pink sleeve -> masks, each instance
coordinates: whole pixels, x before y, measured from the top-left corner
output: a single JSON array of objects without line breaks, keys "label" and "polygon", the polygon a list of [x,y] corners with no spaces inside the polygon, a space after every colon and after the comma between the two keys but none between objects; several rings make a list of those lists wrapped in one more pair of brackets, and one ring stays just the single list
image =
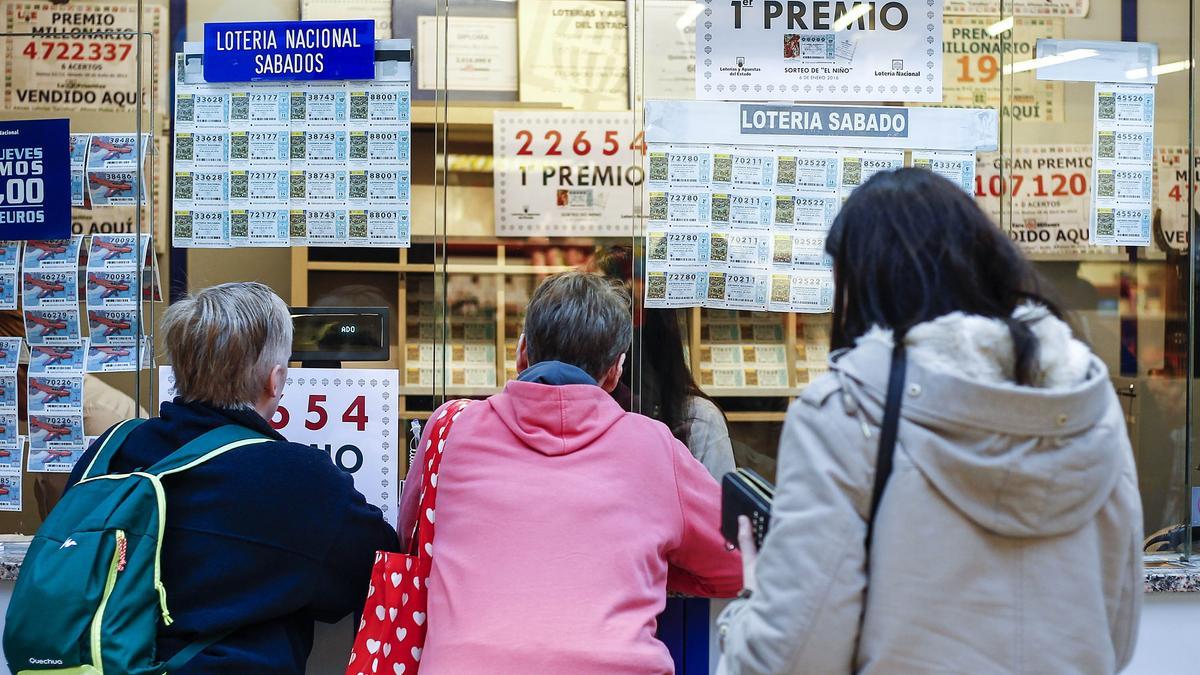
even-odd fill
[{"label": "pink sleeve", "polygon": [[431,421],[436,419],[447,404],[443,404],[425,422],[413,461],[409,468],[400,499],[398,518],[398,533],[400,541],[400,549],[403,553],[408,551],[415,517],[419,507],[426,443],[431,426]]},{"label": "pink sleeve", "polygon": [[701,463],[694,458],[683,444],[672,438],[674,467],[683,527],[680,545],[668,554],[668,590],[706,597],[733,597],[742,589],[742,562],[738,550],[728,550],[720,530],[721,514],[721,500],[720,487]]}]

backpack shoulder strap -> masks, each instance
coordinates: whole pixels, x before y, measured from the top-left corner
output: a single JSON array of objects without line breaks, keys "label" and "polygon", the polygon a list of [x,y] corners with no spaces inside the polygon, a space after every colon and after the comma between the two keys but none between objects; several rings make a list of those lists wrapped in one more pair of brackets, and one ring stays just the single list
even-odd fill
[{"label": "backpack shoulder strap", "polygon": [[146,472],[161,477],[185,471],[227,452],[248,445],[267,442],[271,439],[258,432],[239,425],[230,424],[208,431],[180,448],[147,469]]},{"label": "backpack shoulder strap", "polygon": [[108,474],[112,457],[122,445],[131,432],[147,420],[136,418],[121,422],[111,428],[93,457],[91,462],[81,476],[80,480]]}]

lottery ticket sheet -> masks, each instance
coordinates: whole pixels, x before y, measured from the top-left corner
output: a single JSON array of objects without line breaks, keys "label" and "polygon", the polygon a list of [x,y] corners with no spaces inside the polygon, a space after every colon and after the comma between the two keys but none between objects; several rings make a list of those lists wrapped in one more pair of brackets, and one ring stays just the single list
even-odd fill
[{"label": "lottery ticket sheet", "polygon": [[975,193],[976,153],[967,151],[960,152],[946,151],[935,151],[913,150],[912,155],[912,164],[914,168],[922,168],[933,172],[949,180],[965,192],[973,197]]},{"label": "lottery ticket sheet", "polygon": [[16,310],[18,303],[18,288],[20,284],[20,271],[22,242],[14,240],[0,241],[0,310]]},{"label": "lottery ticket sheet", "polygon": [[23,352],[23,340],[18,337],[0,338],[0,468],[9,466],[15,458],[15,467],[19,470],[21,465],[19,449],[23,446],[18,435],[18,398],[17,394],[18,378],[18,366]]},{"label": "lottery ticket sheet", "polygon": [[[26,418],[30,423],[28,470],[32,472],[69,472],[85,449],[82,422],[87,341],[81,338],[76,345],[30,344],[28,375],[25,382],[26,402]],[[26,310],[27,326],[31,310]]]},{"label": "lottery ticket sheet", "polygon": [[[411,239],[411,139],[409,61],[378,61],[375,81],[209,84],[203,81],[197,53],[188,52],[176,61],[173,245],[181,247],[384,246],[408,247]],[[407,52],[411,44],[406,40],[393,41],[397,52]]]},{"label": "lottery ticket sheet", "polygon": [[28,345],[78,346],[83,344],[79,303],[79,263],[83,237],[76,236],[69,239],[55,240],[33,240],[26,242],[21,260],[20,275],[22,307]]},{"label": "lottery ticket sheet", "polygon": [[1098,245],[1150,246],[1151,242],[1152,203],[1155,185],[1153,131],[1155,108],[1155,85],[1149,84],[1096,83],[1095,90],[1092,185],[1091,242]]}]

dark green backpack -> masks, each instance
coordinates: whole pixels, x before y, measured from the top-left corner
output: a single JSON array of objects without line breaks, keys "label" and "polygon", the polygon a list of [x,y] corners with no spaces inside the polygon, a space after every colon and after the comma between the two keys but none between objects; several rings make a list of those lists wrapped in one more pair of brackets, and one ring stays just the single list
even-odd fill
[{"label": "dark green backpack", "polygon": [[108,475],[110,459],[128,436],[143,420],[129,420],[114,427],[77,484],[66,493],[34,537],[25,559],[9,605],[3,639],[5,655],[11,672],[69,675],[159,675],[177,669],[208,646],[229,634],[208,636],[190,645],[165,663],[155,657],[158,626],[172,623],[160,574],[160,560],[166,513],[166,496],[160,479],[192,468],[236,448],[269,440],[255,431],[231,424],[205,433],[147,469],[127,474]]}]

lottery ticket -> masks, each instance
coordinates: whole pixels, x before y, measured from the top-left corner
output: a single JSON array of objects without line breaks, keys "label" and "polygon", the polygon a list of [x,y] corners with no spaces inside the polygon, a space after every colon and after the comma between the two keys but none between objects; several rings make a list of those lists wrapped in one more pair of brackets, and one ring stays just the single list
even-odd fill
[{"label": "lottery ticket", "polygon": [[346,245],[348,238],[348,215],[346,209],[316,209],[310,208],[305,210],[306,240],[308,246],[323,246]]},{"label": "lottery ticket", "polygon": [[137,134],[97,134],[91,136],[88,148],[87,166],[88,172],[129,172],[136,171],[148,153],[150,134],[142,134],[140,148]]},{"label": "lottery ticket", "polygon": [[291,209],[289,213],[288,229],[290,246],[302,246],[307,245],[307,236],[306,213],[303,209]]},{"label": "lottery ticket", "polygon": [[80,328],[80,316],[77,308],[65,308],[63,309],[28,309],[24,311],[27,341],[31,347],[42,345],[82,345],[82,334]]},{"label": "lottery ticket", "polygon": [[19,283],[20,273],[18,269],[14,268],[4,268],[0,270],[0,310],[12,310],[17,308],[17,299],[18,295],[17,290]]},{"label": "lottery ticket", "polygon": [[373,245],[409,248],[411,240],[410,210],[406,207],[389,209],[370,209],[350,210],[349,215],[349,243],[353,245]]},{"label": "lottery ticket", "polygon": [[771,277],[770,307],[772,311],[808,313],[822,313],[831,311],[834,288],[833,278],[831,272],[813,271],[774,272]]},{"label": "lottery ticket", "polygon": [[266,87],[231,93],[230,106],[230,127],[267,127],[286,128],[290,123],[290,93],[288,89]]},{"label": "lottery ticket", "polygon": [[648,220],[651,226],[706,226],[711,218],[712,196],[707,190],[684,189],[672,189],[672,190],[648,193]]},{"label": "lottery ticket", "polygon": [[289,245],[288,227],[289,213],[286,208],[237,209],[230,212],[230,240],[232,246],[259,247],[285,247]]},{"label": "lottery ticket", "polygon": [[355,83],[350,94],[350,122],[357,126],[365,125],[374,126],[402,126],[410,123],[411,100],[408,82],[392,81],[380,81],[373,83]]},{"label": "lottery ticket", "polygon": [[292,184],[291,195],[296,195],[295,184],[297,173],[302,173],[304,184],[303,201],[309,205],[343,205],[348,201],[349,173],[345,170],[310,169],[302,172],[292,171]]},{"label": "lottery ticket", "polygon": [[1105,130],[1097,130],[1095,142],[1096,156],[1097,160],[1108,160],[1116,162],[1128,162],[1149,163],[1153,161],[1153,132],[1138,130],[1123,131]]},{"label": "lottery ticket", "polygon": [[17,414],[18,410],[18,377],[16,373],[0,375],[0,411],[7,413]]},{"label": "lottery ticket", "polygon": [[798,231],[794,233],[773,234],[772,262],[777,270],[795,267],[812,267],[826,269],[832,269],[832,259],[825,253],[825,233],[813,232]]},{"label": "lottery ticket", "polygon": [[768,290],[770,275],[766,270],[754,270],[710,269],[708,273],[708,285],[706,306],[732,309],[753,310],[767,310]]},{"label": "lottery ticket", "polygon": [[16,374],[21,359],[23,346],[23,339],[19,337],[0,337],[0,375],[11,375]]},{"label": "lottery ticket", "polygon": [[175,167],[185,169],[223,167],[230,162],[230,135],[228,131],[213,131],[181,132],[175,136]]},{"label": "lottery ticket", "polygon": [[90,344],[95,346],[132,345],[136,344],[138,336],[138,310],[118,309],[89,309],[87,313],[88,317]]},{"label": "lottery ticket", "polygon": [[230,120],[230,93],[219,88],[209,86],[199,90],[184,89],[176,94],[176,127],[183,130],[208,129],[228,129]]},{"label": "lottery ticket", "polygon": [[8,470],[0,473],[0,511],[11,512],[19,512],[23,510],[23,490],[22,486],[23,478],[19,471]]},{"label": "lottery ticket", "polygon": [[900,150],[845,149],[841,153],[841,183],[843,192],[847,193],[865,182],[878,172],[900,168],[904,167],[904,152]]},{"label": "lottery ticket", "polygon": [[776,195],[773,222],[776,229],[790,230],[797,229],[828,231],[841,205],[840,197],[829,195]]},{"label": "lottery ticket", "polygon": [[74,308],[78,302],[78,271],[53,271],[27,271],[22,274],[22,307],[27,308]]},{"label": "lottery ticket", "polygon": [[774,205],[774,197],[768,193],[746,192],[736,193],[714,193],[711,197],[711,222],[713,226],[728,228],[768,229],[771,225]]},{"label": "lottery ticket", "polygon": [[746,368],[744,372],[745,381],[747,386],[756,387],[788,387],[787,368],[782,367],[762,367]]},{"label": "lottery ticket", "polygon": [[[135,346],[89,346],[87,351],[86,372],[91,373],[118,372],[130,372],[138,370],[137,365],[137,350]],[[147,345],[142,348],[143,358],[143,368],[149,368],[150,353]]]},{"label": "lottery ticket", "polygon": [[205,170],[189,172],[176,172],[175,179],[175,200],[177,205],[185,208],[189,206],[196,208],[218,208],[228,206],[230,198],[229,172],[224,170]]},{"label": "lottery ticket", "polygon": [[138,251],[144,252],[147,258],[153,257],[151,235],[142,235],[140,245],[135,235],[94,235],[89,239],[87,269],[99,271],[110,270],[138,270]]},{"label": "lottery ticket", "polygon": [[719,263],[733,269],[764,268],[770,263],[771,238],[768,232],[714,231],[711,235],[711,244],[709,257],[712,263]]},{"label": "lottery ticket", "polygon": [[726,190],[741,189],[771,189],[775,183],[775,153],[769,150],[723,146],[714,146],[712,164],[712,186],[716,189]]},{"label": "lottery ticket", "polygon": [[136,205],[142,200],[145,192],[142,182],[143,176],[137,171],[93,171],[88,174],[89,197],[92,204],[96,206]]},{"label": "lottery ticket", "polygon": [[410,200],[409,169],[367,169],[350,171],[349,199],[353,204],[368,204],[372,206],[408,204]]},{"label": "lottery ticket", "polygon": [[[346,131],[340,130],[316,130],[291,132],[291,146],[290,155],[293,162],[305,166],[317,164],[326,165],[343,165],[349,160],[348,149],[348,136]],[[299,142],[301,147],[296,148]]]},{"label": "lottery ticket", "polygon": [[59,413],[82,412],[83,386],[83,377],[81,372],[77,375],[54,375],[46,376],[30,374],[28,378],[27,397],[29,415]]},{"label": "lottery ticket", "polygon": [[86,351],[86,347],[82,344],[75,346],[57,346],[43,345],[30,347],[29,375],[49,375],[76,374],[83,371]]},{"label": "lottery ticket", "polygon": [[795,190],[805,193],[820,192],[837,192],[839,185],[840,160],[836,149],[782,147],[776,150],[776,189],[785,193]]},{"label": "lottery ticket", "polygon": [[786,365],[786,347],[783,345],[743,345],[743,360],[749,363],[782,365]]},{"label": "lottery ticket", "polygon": [[645,306],[655,308],[695,306],[703,304],[706,291],[708,270],[706,266],[681,266],[659,270],[648,270],[647,275]]},{"label": "lottery ticket", "polygon": [[135,269],[126,271],[88,271],[86,281],[86,300],[88,308],[122,309],[135,308],[140,304],[139,271]]},{"label": "lottery ticket", "polygon": [[741,331],[740,326],[736,323],[709,323],[701,328],[707,331],[707,339],[716,342],[736,342],[741,340]]},{"label": "lottery ticket", "polygon": [[702,228],[672,228],[667,230],[652,230],[647,233],[647,259],[649,263],[657,263],[677,265],[700,265],[707,264],[709,260],[709,232]]},{"label": "lottery ticket", "polygon": [[87,162],[90,146],[91,134],[70,134],[69,141],[71,177],[71,192],[72,206],[86,206],[87,188]]},{"label": "lottery ticket", "polygon": [[230,133],[230,148],[229,153],[231,166],[244,168],[287,167],[291,160],[290,132],[283,130],[258,130],[256,131],[235,131]]},{"label": "lottery ticket", "polygon": [[1153,193],[1153,168],[1149,166],[1143,168],[1128,167],[1106,168],[1098,168],[1095,173],[1096,179],[1094,186],[1097,203],[1105,203],[1105,200],[1115,200],[1119,202],[1126,202],[1149,203]]},{"label": "lottery ticket", "polygon": [[1095,108],[1096,128],[1140,128],[1153,130],[1155,107],[1155,87],[1151,84],[1130,84],[1096,83],[1095,88],[1096,103]]},{"label": "lottery ticket", "polygon": [[236,208],[263,207],[273,205],[285,206],[289,203],[290,189],[290,172],[285,169],[267,169],[258,171],[233,170],[229,174],[229,196],[231,206]]},{"label": "lottery ticket", "polygon": [[[345,126],[348,120],[348,93],[342,85],[311,84],[304,92],[291,92],[291,117],[293,124],[300,121],[310,126]],[[303,103],[298,111],[296,107],[296,101],[303,96]],[[298,113],[303,113],[303,117],[299,117]]]},{"label": "lottery ticket", "polygon": [[661,190],[670,187],[708,187],[712,181],[712,153],[707,146],[674,145],[651,146],[648,155],[648,187],[653,190]]},{"label": "lottery ticket", "polygon": [[746,386],[744,370],[740,367],[728,367],[700,368],[700,382],[703,386],[710,387],[735,388]]},{"label": "lottery ticket", "polygon": [[949,180],[969,195],[974,195],[975,188],[976,157],[974,152],[931,151],[916,150],[912,151],[912,165],[916,168],[922,168],[933,172]]},{"label": "lottery ticket", "polygon": [[807,63],[828,63],[833,61],[835,54],[835,33],[789,33],[784,36],[783,51],[783,57],[785,61],[799,61]]},{"label": "lottery ticket", "polygon": [[1150,207],[1097,207],[1093,213],[1092,231],[1095,243],[1103,245],[1145,245],[1130,242],[1150,242],[1152,213]]},{"label": "lottery ticket", "polygon": [[176,210],[173,215],[173,245],[180,247],[204,247],[217,248],[229,246],[230,237],[229,211],[217,209],[218,210]]},{"label": "lottery ticket", "polygon": [[705,344],[701,346],[701,362],[707,364],[722,365],[741,364],[742,360],[743,352],[740,345]]},{"label": "lottery ticket", "polygon": [[29,420],[30,430],[29,441],[28,472],[70,472],[85,450],[82,414],[39,414],[30,416]]},{"label": "lottery ticket", "polygon": [[15,469],[19,471],[23,466],[23,458],[24,440],[19,434],[19,422],[17,413],[2,413],[0,417],[0,475],[7,470]]},{"label": "lottery ticket", "polygon": [[69,239],[53,240],[31,240],[25,243],[21,271],[75,271],[78,267],[82,237],[73,237]]},{"label": "lottery ticket", "polygon": [[365,162],[375,165],[387,164],[407,166],[410,162],[410,133],[406,130],[371,129],[364,131],[352,131],[349,135],[349,160],[357,162]]}]

